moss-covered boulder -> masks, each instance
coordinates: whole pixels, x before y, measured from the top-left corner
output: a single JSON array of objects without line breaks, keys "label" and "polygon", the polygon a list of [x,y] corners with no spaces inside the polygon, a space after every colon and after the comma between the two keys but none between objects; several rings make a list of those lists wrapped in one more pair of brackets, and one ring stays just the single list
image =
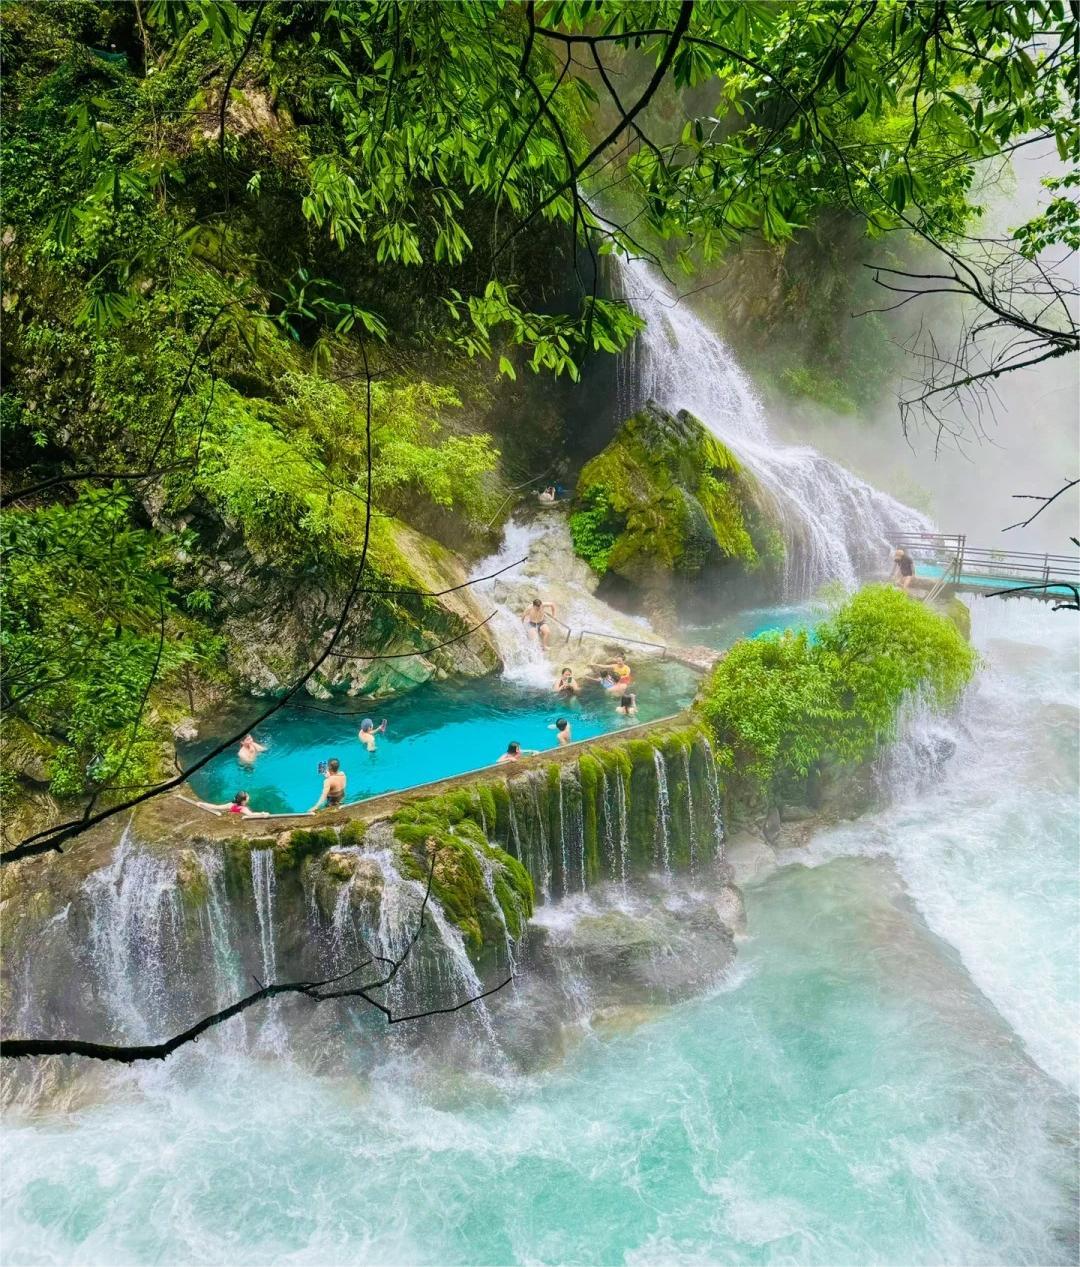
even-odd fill
[{"label": "moss-covered boulder", "polygon": [[782,541],[763,510],[764,500],[731,451],[685,410],[673,416],[651,402],[624,422],[612,442],[582,469],[570,523],[576,551],[599,573],[617,576],[641,592],[649,609],[658,616],[672,616],[678,581],[693,579],[710,567],[735,567],[741,574],[761,568],[782,553]]}]

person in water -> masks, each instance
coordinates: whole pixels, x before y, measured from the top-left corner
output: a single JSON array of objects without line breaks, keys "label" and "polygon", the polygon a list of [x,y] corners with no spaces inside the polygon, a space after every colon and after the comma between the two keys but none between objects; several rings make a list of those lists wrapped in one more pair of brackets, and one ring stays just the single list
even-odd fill
[{"label": "person in water", "polygon": [[519,742],[510,742],[506,751],[498,757],[496,764],[500,764],[519,761],[523,756],[536,755],[534,750],[523,750]]},{"label": "person in water", "polygon": [[376,736],[385,733],[388,725],[387,719],[383,719],[379,726],[375,727],[371,719],[363,719],[358,734],[359,741],[373,754],[376,746]]},{"label": "person in water", "polygon": [[915,573],[914,562],[905,549],[897,548],[893,556],[894,565],[891,579],[895,585],[905,591],[909,590]]},{"label": "person in water", "polygon": [[564,747],[573,742],[570,725],[566,718],[558,718],[555,724],[555,728],[557,732],[557,746]]},{"label": "person in water", "polygon": [[615,660],[606,664],[594,664],[590,667],[603,670],[602,676],[598,679],[606,689],[619,689],[625,692],[632,679],[631,670],[624,658],[625,653],[620,650],[617,654]]},{"label": "person in water", "polygon": [[619,703],[616,707],[615,711],[617,715],[628,717],[633,716],[637,714],[636,697],[633,693],[624,693],[621,697]]},{"label": "person in water", "polygon": [[557,493],[554,485],[549,485],[543,491],[538,494],[538,498],[541,503],[549,504],[554,503],[557,499]]},{"label": "person in water", "polygon": [[522,620],[526,625],[530,636],[538,640],[545,652],[548,648],[550,637],[550,629],[547,623],[547,614],[553,619],[557,618],[556,608],[553,603],[535,597],[522,616]]},{"label": "person in water", "polygon": [[555,681],[553,689],[557,693],[569,696],[578,694],[580,689],[573,675],[572,669],[567,665],[562,670],[558,679]]},{"label": "person in water", "polygon": [[247,818],[263,818],[271,816],[268,811],[254,811],[250,808],[248,791],[238,791],[231,802],[227,803],[217,804],[199,801],[198,805],[202,808],[215,811],[223,810],[235,816]]},{"label": "person in water", "polygon": [[326,772],[321,795],[319,799],[309,812],[313,813],[325,805],[328,808],[336,808],[341,806],[344,801],[346,785],[346,776],[340,769],[340,763],[338,759],[330,759],[326,765]]},{"label": "person in water", "polygon": [[257,756],[266,750],[266,746],[259,743],[254,739],[253,735],[249,733],[241,741],[238,751],[238,760],[245,764],[253,764]]}]

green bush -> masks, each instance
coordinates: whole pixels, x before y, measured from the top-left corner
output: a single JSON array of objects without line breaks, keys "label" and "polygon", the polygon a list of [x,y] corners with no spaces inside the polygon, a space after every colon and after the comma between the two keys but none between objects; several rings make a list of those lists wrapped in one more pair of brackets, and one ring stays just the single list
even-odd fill
[{"label": "green bush", "polygon": [[860,761],[895,735],[902,702],[919,694],[932,708],[945,709],[956,702],[974,671],[978,658],[952,622],[894,588],[871,585],[852,597],[811,635],[803,632],[739,641],[715,668],[705,688],[701,708],[717,739],[721,764],[759,789],[771,793],[786,782],[802,780],[824,760]]},{"label": "green bush", "polygon": [[583,559],[601,576],[606,573],[612,548],[625,523],[624,518],[618,515],[611,504],[605,487],[597,485],[590,488],[585,495],[582,507],[570,515],[569,526],[575,552]]}]

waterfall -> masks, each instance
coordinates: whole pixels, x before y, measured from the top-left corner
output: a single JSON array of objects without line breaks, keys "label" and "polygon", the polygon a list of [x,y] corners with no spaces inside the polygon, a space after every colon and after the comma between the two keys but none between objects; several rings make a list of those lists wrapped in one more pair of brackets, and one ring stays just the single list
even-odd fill
[{"label": "waterfall", "polygon": [[274,901],[276,886],[273,851],[269,849],[251,850],[251,868],[262,960],[263,984],[275,982],[277,974],[274,934]]},{"label": "waterfall", "polygon": [[708,738],[702,735],[705,760],[705,777],[713,830],[713,843],[715,856],[721,858],[725,836],[719,780],[714,753]]},{"label": "waterfall", "polygon": [[156,855],[135,850],[126,830],[108,865],[89,876],[85,887],[90,906],[89,946],[94,970],[94,984],[105,1017],[119,1024],[126,1038],[148,1040],[161,1019],[169,1015],[178,993],[185,994],[184,913],[176,882],[176,866]]},{"label": "waterfall", "polygon": [[689,866],[691,877],[695,871],[695,844],[696,826],[689,749],[683,749],[682,755],[687,793],[687,818],[689,838],[688,842],[689,852]]},{"label": "waterfall", "polygon": [[784,595],[790,600],[804,599],[823,583],[836,580],[853,589],[861,579],[880,573],[888,566],[891,533],[930,531],[933,526],[925,516],[876,489],[808,445],[780,445],[770,434],[761,404],[728,347],[677,296],[653,268],[642,260],[626,261],[611,256],[615,290],[648,324],[620,361],[620,408],[626,417],[651,399],[672,412],[686,408],[735,453],[769,497],[785,537]]},{"label": "waterfall", "polygon": [[616,809],[618,825],[618,842],[620,873],[620,881],[624,892],[627,886],[627,866],[629,847],[629,820],[626,784],[621,774],[617,774],[615,780],[616,794]]},{"label": "waterfall", "polygon": [[656,834],[655,841],[665,875],[671,877],[670,840],[671,806],[666,764],[663,754],[659,749],[654,749],[653,755],[656,775],[657,792]]},{"label": "waterfall", "polygon": [[[490,626],[504,664],[503,677],[520,684],[548,690],[562,662],[560,649],[566,645],[569,630],[593,629],[632,639],[658,640],[645,619],[624,614],[595,596],[598,578],[574,552],[566,516],[560,508],[539,513],[533,518],[516,518],[506,525],[500,550],[477,564],[472,576],[490,578],[473,582],[472,592],[492,605],[494,613]],[[538,642],[530,637],[521,616],[534,597],[555,603],[559,619],[551,625],[550,649],[546,655]]]}]

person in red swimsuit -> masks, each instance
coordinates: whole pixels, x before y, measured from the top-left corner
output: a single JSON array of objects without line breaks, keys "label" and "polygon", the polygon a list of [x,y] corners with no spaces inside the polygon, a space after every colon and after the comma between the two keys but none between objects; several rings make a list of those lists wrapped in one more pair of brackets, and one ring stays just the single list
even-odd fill
[{"label": "person in red swimsuit", "polygon": [[230,814],[238,817],[251,818],[261,818],[270,816],[269,812],[263,811],[253,811],[249,804],[249,794],[245,791],[238,791],[231,802],[218,804],[203,802],[198,802],[199,806],[205,809],[216,811],[224,810]]}]

